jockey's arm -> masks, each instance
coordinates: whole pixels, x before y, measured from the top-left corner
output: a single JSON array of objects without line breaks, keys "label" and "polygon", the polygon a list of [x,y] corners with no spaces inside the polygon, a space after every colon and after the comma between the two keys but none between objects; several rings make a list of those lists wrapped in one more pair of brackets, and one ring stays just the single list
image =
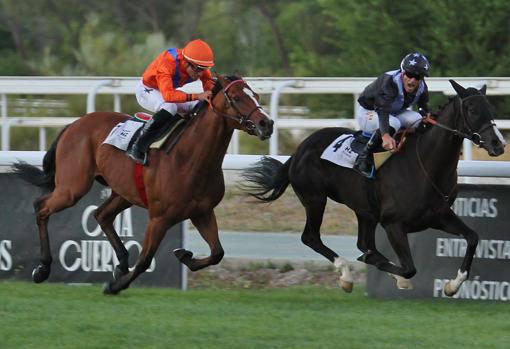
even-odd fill
[{"label": "jockey's arm", "polygon": [[159,90],[165,102],[174,103],[181,103],[193,100],[193,94],[188,94],[175,88],[172,79],[172,75],[167,73],[158,73],[156,77]]},{"label": "jockey's arm", "polygon": [[388,112],[380,108],[377,112],[379,120],[379,129],[381,133],[382,137],[382,145],[385,150],[392,151],[396,148],[396,143],[394,139],[390,134],[389,117],[389,112]]},{"label": "jockey's arm", "polygon": [[389,151],[392,152],[395,150],[396,146],[396,142],[392,136],[388,133],[384,133],[382,136],[382,145],[384,149]]}]

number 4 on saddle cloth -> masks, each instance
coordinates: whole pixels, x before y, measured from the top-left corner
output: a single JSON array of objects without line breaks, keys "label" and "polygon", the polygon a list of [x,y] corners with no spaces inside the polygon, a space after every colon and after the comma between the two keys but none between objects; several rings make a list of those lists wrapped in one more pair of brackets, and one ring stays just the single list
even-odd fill
[{"label": "number 4 on saddle cloth", "polygon": [[[369,138],[363,135],[361,130],[353,134],[344,134],[335,139],[331,144],[326,147],[321,156],[322,159],[329,161],[343,167],[352,168],[357,158],[365,146],[369,139]],[[370,160],[374,169],[373,173],[384,164],[384,163],[391,155],[390,151],[385,151],[382,147],[378,147],[372,157],[370,155]]]},{"label": "number 4 on saddle cloth", "polygon": [[[139,136],[143,126],[147,122],[151,119],[152,115],[142,112],[137,112],[129,119],[116,125],[111,131],[102,144],[109,144],[121,150],[126,151],[131,148],[135,141]],[[187,119],[180,117],[169,118],[167,123],[160,128],[150,141],[150,148],[161,149],[168,153],[174,146],[187,125]]]}]

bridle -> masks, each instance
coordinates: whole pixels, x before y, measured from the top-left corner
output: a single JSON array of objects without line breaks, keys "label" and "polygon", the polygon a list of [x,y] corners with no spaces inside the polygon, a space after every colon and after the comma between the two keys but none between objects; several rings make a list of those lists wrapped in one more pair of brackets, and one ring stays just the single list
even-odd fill
[{"label": "bridle", "polygon": [[[464,102],[470,98],[479,97],[484,97],[484,95],[472,95],[464,98],[458,97],[455,101],[460,101],[453,106],[458,104],[460,109],[460,113],[465,125],[467,128],[467,132],[461,131],[457,128],[451,128],[448,126],[440,123],[428,115],[423,118],[423,122],[439,127],[448,131],[459,137],[468,139],[478,146],[480,147],[484,142],[481,137],[481,134],[487,129],[495,126],[494,120],[490,120],[490,122],[481,127],[477,132],[473,132],[473,128],[464,110]],[[455,185],[448,194],[444,194],[442,190],[436,185],[428,173],[421,159],[419,151],[419,141],[420,137],[418,137],[416,144],[416,153],[418,162],[423,172],[425,173],[426,177],[433,187],[441,196],[445,202],[448,202],[456,187]]]},{"label": "bridle", "polygon": [[467,132],[460,131],[456,128],[451,128],[445,125],[438,122],[434,119],[428,115],[424,117],[423,121],[446,130],[462,138],[465,138],[473,142],[476,146],[481,146],[484,142],[481,137],[481,133],[490,128],[497,126],[492,118],[488,123],[483,126],[476,132],[473,131],[473,128],[468,119],[465,112],[464,104],[467,100],[472,98],[479,97],[485,98],[485,95],[472,95],[464,98],[457,97],[459,98],[454,101],[458,101],[461,116],[464,122],[464,124],[467,128]]},{"label": "bridle", "polygon": [[256,105],[247,115],[243,115],[237,103],[227,93],[229,88],[238,83],[242,83],[249,89],[253,92],[250,87],[246,84],[244,80],[240,79],[232,81],[222,90],[224,97],[227,102],[228,108],[234,108],[237,114],[234,116],[218,111],[213,105],[212,100],[208,100],[209,105],[216,114],[236,121],[245,128],[248,134],[255,134],[256,125],[250,120],[251,115],[258,110],[263,108],[259,105]]}]

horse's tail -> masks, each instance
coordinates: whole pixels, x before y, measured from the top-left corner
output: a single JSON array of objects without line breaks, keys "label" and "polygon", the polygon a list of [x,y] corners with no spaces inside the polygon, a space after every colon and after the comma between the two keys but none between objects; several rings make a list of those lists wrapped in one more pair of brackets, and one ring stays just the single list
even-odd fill
[{"label": "horse's tail", "polygon": [[264,157],[253,166],[245,170],[243,170],[241,176],[246,182],[241,185],[241,189],[250,195],[264,202],[270,202],[279,198],[285,191],[289,183],[288,171],[292,157],[283,164],[279,161],[270,157]]},{"label": "horse's tail", "polygon": [[50,192],[55,189],[56,154],[56,150],[58,142],[63,133],[67,129],[67,125],[59,134],[46,153],[43,159],[43,168],[42,170],[35,166],[28,164],[22,160],[13,164],[13,172],[19,175],[25,181],[41,188],[46,191]]}]

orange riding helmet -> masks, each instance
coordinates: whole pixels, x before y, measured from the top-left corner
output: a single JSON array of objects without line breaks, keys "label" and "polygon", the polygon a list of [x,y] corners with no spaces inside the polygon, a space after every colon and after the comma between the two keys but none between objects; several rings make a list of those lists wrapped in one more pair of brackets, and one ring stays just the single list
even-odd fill
[{"label": "orange riding helmet", "polygon": [[199,39],[188,42],[183,50],[183,55],[185,59],[194,64],[200,67],[214,67],[214,57],[213,52],[209,45],[205,42]]}]

